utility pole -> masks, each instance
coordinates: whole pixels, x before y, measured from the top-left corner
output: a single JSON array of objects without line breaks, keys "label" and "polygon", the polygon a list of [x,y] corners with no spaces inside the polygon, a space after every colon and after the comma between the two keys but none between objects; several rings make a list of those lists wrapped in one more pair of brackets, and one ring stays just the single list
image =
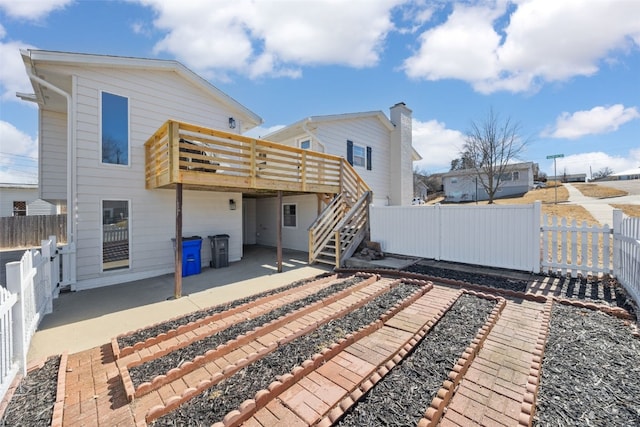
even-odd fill
[{"label": "utility pole", "polygon": [[556,184],[554,187],[555,193],[555,203],[557,206],[557,176],[556,159],[564,157],[564,154],[557,154],[553,155],[549,155],[545,158],[549,159],[553,159],[554,161],[554,176]]}]

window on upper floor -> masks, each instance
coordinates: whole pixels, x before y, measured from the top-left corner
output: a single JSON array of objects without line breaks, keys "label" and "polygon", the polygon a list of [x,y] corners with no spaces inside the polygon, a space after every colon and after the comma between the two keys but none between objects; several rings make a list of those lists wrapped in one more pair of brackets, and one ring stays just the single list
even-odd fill
[{"label": "window on upper floor", "polygon": [[108,164],[129,165],[129,105],[128,98],[116,95],[106,92],[102,92],[101,101],[101,159],[103,164]]},{"label": "window on upper floor", "polygon": [[305,149],[307,150],[311,149],[311,140],[307,139],[305,140],[301,140],[299,144],[301,149]]},{"label": "window on upper floor", "polygon": [[353,166],[366,167],[367,170],[372,170],[372,148],[367,146],[367,147],[355,144],[351,141],[347,139],[347,159],[349,163]]}]

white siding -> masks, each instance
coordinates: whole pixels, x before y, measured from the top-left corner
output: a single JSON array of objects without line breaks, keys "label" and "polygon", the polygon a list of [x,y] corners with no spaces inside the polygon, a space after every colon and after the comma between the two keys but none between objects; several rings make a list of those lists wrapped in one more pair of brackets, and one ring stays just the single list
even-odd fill
[{"label": "white siding", "polygon": [[[309,248],[308,239],[308,228],[317,216],[317,195],[304,195],[283,197],[283,204],[290,203],[296,203],[297,207],[297,228],[282,227],[282,243],[284,248],[298,250],[307,252]],[[278,214],[277,198],[271,198],[257,199],[257,214],[256,243],[268,246],[276,246],[277,242],[277,228]]]},{"label": "white siding", "polygon": [[[369,117],[321,122],[315,125],[317,129],[311,132],[316,136],[311,147],[315,150],[322,151],[318,141],[322,143],[325,153],[347,158],[347,140],[353,141],[354,144],[364,147],[372,147],[372,170],[367,170],[366,167],[354,166],[356,171],[373,190],[373,202],[377,205],[387,205],[390,195],[390,171],[389,167],[390,145],[390,132],[377,117]],[[307,137],[305,133],[301,133],[289,139],[275,141],[296,147],[299,139]]]},{"label": "white siding", "polygon": [[67,123],[66,114],[59,113],[41,109],[40,116],[41,125],[40,130],[39,159],[39,178],[40,198],[49,201],[66,200],[67,190]]},{"label": "white siding", "polygon": [[41,199],[37,199],[27,205],[27,215],[53,215],[57,213],[57,210],[56,206]]},{"label": "white siding", "polygon": [[23,201],[28,204],[34,202],[38,196],[38,188],[10,188],[4,187],[0,189],[0,216],[6,217],[7,216],[13,216],[13,201]]},{"label": "white siding", "polygon": [[243,243],[247,245],[251,245],[256,244],[256,199],[248,198],[243,199],[242,207],[243,211]]},{"label": "white siding", "polygon": [[[81,289],[149,277],[173,271],[173,252],[171,240],[175,233],[175,192],[170,190],[146,190],[144,179],[144,142],[169,118],[204,126],[228,130],[228,117],[237,115],[217,102],[208,94],[171,71],[75,68],[63,70],[75,76],[73,90],[77,122],[76,128],[77,254],[77,288]],[[238,261],[242,255],[242,195],[238,193],[184,192],[183,227],[184,235],[200,235],[204,238],[201,259],[203,266],[207,266],[211,257],[208,235],[229,234],[229,261]],[[106,91],[129,99],[130,158],[127,166],[102,164],[100,153],[100,91]],[[101,200],[130,200],[130,269],[101,272]],[[58,162],[46,167],[48,175],[66,169],[66,163]],[[66,147],[47,141],[54,150],[64,148],[62,159],[66,157]],[[231,212],[228,201],[231,197],[236,200],[237,208]],[[58,124],[65,124],[64,115],[58,115]],[[48,125],[42,132],[51,131]],[[63,65],[50,68],[64,69]]]}]

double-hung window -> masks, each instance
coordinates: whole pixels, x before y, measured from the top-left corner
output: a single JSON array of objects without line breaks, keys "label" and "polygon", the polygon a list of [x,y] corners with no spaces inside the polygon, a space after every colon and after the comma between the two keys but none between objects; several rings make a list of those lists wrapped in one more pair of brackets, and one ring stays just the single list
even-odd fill
[{"label": "double-hung window", "polygon": [[368,170],[372,170],[372,148],[368,146],[366,147],[359,145],[353,143],[353,141],[347,140],[347,161],[353,166],[364,167]]},{"label": "double-hung window", "polygon": [[293,228],[297,227],[297,204],[283,204],[282,217],[282,226],[285,227]]}]

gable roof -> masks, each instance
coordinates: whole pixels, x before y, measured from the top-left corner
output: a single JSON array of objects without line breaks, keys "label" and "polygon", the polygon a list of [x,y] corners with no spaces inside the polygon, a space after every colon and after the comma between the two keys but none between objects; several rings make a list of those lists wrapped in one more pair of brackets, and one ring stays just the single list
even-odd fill
[{"label": "gable roof", "polygon": [[[442,177],[452,177],[472,175],[476,175],[478,173],[477,169],[469,168],[467,169],[463,169],[446,172],[441,174]],[[533,168],[533,162],[524,162],[511,164],[506,165],[506,171],[510,171],[528,169]]]},{"label": "gable roof", "polygon": [[[46,103],[41,84],[32,78],[30,74],[37,75],[36,68],[39,64],[51,64],[139,70],[171,71],[203,90],[221,103],[242,116],[244,122],[247,126],[247,130],[263,123],[262,119],[243,105],[195,73],[179,62],[174,60],[152,59],[116,56],[27,49],[20,51],[27,71],[30,76],[31,83],[35,91],[35,100],[42,104]],[[18,94],[20,98],[34,100],[29,94]]]},{"label": "gable roof", "polygon": [[310,116],[271,133],[263,137],[265,139],[275,138],[281,140],[297,135],[301,132],[305,132],[305,127],[313,127],[314,124],[345,120],[348,120],[373,117],[377,119],[391,132],[395,127],[393,124],[382,111],[368,111],[370,112],[346,113],[342,114]]}]

